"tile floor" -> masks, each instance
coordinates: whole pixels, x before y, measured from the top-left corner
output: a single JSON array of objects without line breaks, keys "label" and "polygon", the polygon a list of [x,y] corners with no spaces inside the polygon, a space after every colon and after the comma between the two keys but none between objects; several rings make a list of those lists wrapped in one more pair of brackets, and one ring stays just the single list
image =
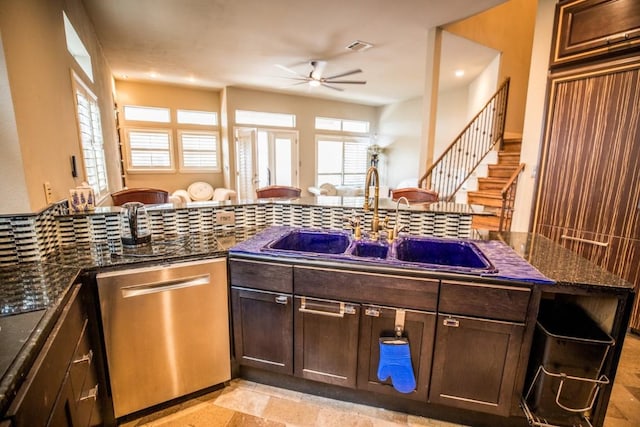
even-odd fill
[{"label": "tile floor", "polygon": [[[385,427],[404,426],[437,427],[454,427],[458,425],[368,406],[339,401],[269,386],[240,379],[232,380],[228,387],[121,425],[123,427],[145,426],[152,427],[233,427],[237,426],[262,427],[323,426],[330,427]],[[617,376],[607,414],[604,427],[640,427],[640,338],[636,335],[627,335]]]}]

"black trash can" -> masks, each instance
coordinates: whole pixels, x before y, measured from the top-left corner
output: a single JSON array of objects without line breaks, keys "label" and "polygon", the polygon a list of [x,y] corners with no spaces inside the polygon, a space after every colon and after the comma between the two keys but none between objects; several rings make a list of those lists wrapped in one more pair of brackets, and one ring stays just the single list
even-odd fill
[{"label": "black trash can", "polygon": [[575,418],[586,415],[592,406],[599,388],[610,381],[601,375],[602,366],[609,350],[614,344],[614,339],[600,328],[598,324],[589,317],[584,310],[577,305],[552,301],[542,301],[536,327],[529,366],[529,372],[525,399],[530,410],[538,417],[558,425],[573,425]]}]

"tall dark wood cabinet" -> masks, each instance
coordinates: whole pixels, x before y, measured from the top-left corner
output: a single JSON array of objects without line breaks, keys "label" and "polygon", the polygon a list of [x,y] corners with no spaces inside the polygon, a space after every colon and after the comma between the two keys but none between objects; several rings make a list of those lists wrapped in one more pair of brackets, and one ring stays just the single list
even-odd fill
[{"label": "tall dark wood cabinet", "polygon": [[[534,231],[548,237],[636,285],[636,292],[640,283],[640,163],[640,56],[637,40],[640,23],[640,4],[635,0],[602,1],[575,0],[559,3],[556,13],[556,28],[552,52],[545,131],[534,220]],[[640,331],[640,309],[637,297],[630,327]],[[603,43],[595,43],[596,34],[610,34],[610,49],[603,50]],[[590,44],[577,42],[590,37],[594,42]],[[567,18],[568,10],[573,12],[572,19]]]}]

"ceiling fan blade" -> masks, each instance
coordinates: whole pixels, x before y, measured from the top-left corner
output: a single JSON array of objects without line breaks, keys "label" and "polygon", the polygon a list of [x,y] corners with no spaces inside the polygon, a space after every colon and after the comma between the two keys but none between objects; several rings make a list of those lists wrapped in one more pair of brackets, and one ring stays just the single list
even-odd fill
[{"label": "ceiling fan blade", "polygon": [[343,91],[343,89],[335,87],[334,87],[323,82],[322,81],[321,85],[328,88],[338,91]]},{"label": "ceiling fan blade", "polygon": [[275,64],[275,66],[296,76],[302,79],[308,79],[308,76],[306,76],[295,71],[287,67],[280,64]]},{"label": "ceiling fan blade", "polygon": [[353,70],[335,75],[328,77],[325,78],[325,80],[329,80],[337,78],[343,77],[354,74],[359,73],[363,72],[362,71],[361,69],[357,69]]},{"label": "ceiling fan blade", "polygon": [[368,83],[366,81],[348,80],[333,80],[325,79],[326,84],[327,83],[336,84],[364,84]]}]

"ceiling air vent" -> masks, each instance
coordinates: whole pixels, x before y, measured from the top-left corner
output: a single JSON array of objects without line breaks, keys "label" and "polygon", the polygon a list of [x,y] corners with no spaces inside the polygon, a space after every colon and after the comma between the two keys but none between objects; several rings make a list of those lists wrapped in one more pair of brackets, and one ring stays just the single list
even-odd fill
[{"label": "ceiling air vent", "polygon": [[346,49],[356,52],[360,52],[365,51],[373,47],[373,45],[369,43],[357,40],[353,42],[346,46]]}]

